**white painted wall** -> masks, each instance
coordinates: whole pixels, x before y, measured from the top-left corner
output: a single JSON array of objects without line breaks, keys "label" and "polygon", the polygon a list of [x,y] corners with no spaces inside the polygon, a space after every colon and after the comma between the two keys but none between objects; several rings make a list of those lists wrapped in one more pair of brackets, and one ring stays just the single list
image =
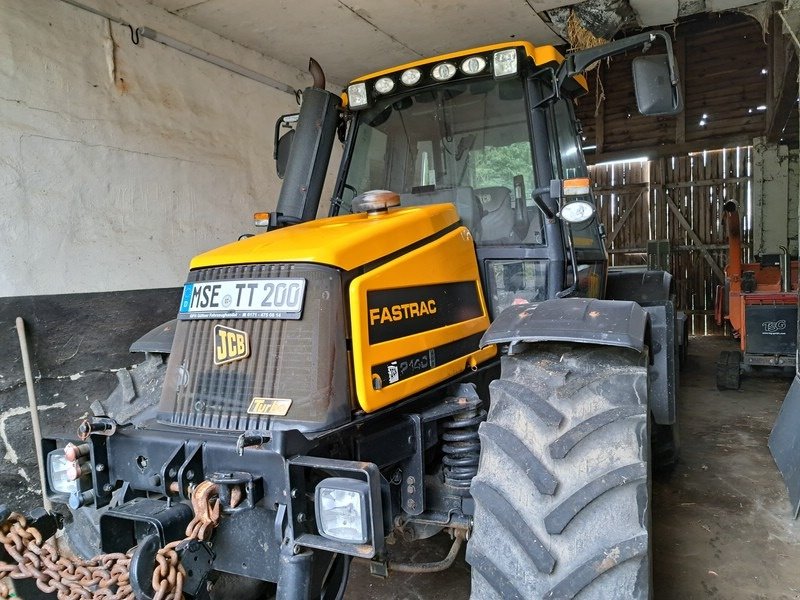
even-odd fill
[{"label": "white painted wall", "polygon": [[780,245],[788,246],[791,253],[797,254],[797,222],[787,217],[790,213],[790,195],[794,195],[795,190],[789,176],[790,170],[789,150],[787,146],[767,143],[764,138],[755,138],[754,144],[753,197],[754,229],[753,250],[755,255],[780,253]]},{"label": "white painted wall", "polygon": [[[9,296],[121,290],[178,286],[183,283],[189,258],[197,253],[236,239],[242,232],[253,232],[252,212],[274,208],[280,187],[272,158],[272,128],[277,115],[296,110],[294,97],[146,39],[135,47],[127,28],[57,0],[0,0],[0,297]],[[148,27],[301,89],[310,84],[310,76],[202,29],[141,0],[81,0],[128,22]]]}]

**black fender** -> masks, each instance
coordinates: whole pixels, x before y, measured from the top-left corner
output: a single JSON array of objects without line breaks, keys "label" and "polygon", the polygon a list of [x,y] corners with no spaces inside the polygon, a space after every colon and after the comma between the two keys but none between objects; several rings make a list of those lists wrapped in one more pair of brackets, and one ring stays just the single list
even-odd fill
[{"label": "black fender", "polygon": [[133,353],[138,352],[150,353],[169,354],[171,351],[177,320],[173,319],[156,327],[135,341],[130,347],[129,351]]},{"label": "black fender", "polygon": [[616,270],[611,268],[608,273],[606,289],[606,298],[610,300],[623,300],[634,301],[644,307],[655,305],[662,305],[670,300],[673,294],[672,276],[668,272],[657,270],[649,270],[641,268]]},{"label": "black fender", "polygon": [[550,299],[536,304],[513,305],[505,309],[490,326],[481,339],[481,347],[493,344],[510,344],[509,352],[514,354],[516,345],[548,341],[571,342],[627,347],[642,352],[648,340],[649,316],[639,304],[629,301],[613,301],[588,298]]},{"label": "black fender", "polygon": [[650,391],[649,406],[655,422],[659,424],[673,424],[676,418],[676,394],[674,338],[674,309],[671,302],[644,308],[635,301],[603,300],[588,298],[550,299],[536,304],[515,305],[505,309],[482,336],[481,347],[493,344],[509,344],[509,354],[521,352],[527,344],[542,342],[568,342],[626,347],[642,352],[647,345],[650,350]]}]

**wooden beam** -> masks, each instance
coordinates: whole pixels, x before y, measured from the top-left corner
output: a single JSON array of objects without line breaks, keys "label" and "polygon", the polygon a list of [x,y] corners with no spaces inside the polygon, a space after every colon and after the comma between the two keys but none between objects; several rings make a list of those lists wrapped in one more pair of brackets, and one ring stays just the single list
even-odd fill
[{"label": "wooden beam", "polygon": [[725,277],[724,273],[705,247],[702,241],[693,229],[679,208],[669,196],[665,194],[665,199],[669,208],[674,213],[677,220],[686,231],[689,236],[713,271],[717,276],[721,282],[725,282]]},{"label": "wooden beam", "polygon": [[777,97],[771,98],[768,104],[768,117],[765,134],[768,142],[778,142],[785,127],[791,115],[793,106],[797,102],[798,92],[798,58],[796,52],[792,46],[790,59],[786,63],[783,75],[780,79],[780,89]]},{"label": "wooden beam", "polygon": [[[685,106],[686,100],[686,90],[685,79],[687,71],[686,66],[686,37],[681,37],[676,40],[675,49],[675,56],[678,68],[680,91]],[[675,124],[675,144],[681,144],[685,143],[686,120],[686,110],[682,110],[677,116]]]},{"label": "wooden beam", "polygon": [[651,159],[662,157],[679,156],[694,152],[719,150],[725,148],[732,148],[752,145],[753,136],[746,134],[742,134],[735,136],[715,138],[711,137],[682,144],[671,144],[654,147],[633,149],[595,154],[586,154],[586,160],[591,166],[602,162],[619,161],[635,158],[644,157]]},{"label": "wooden beam", "polygon": [[645,190],[642,190],[630,205],[619,219],[615,225],[610,236],[606,239],[606,248],[609,248],[618,235],[625,223],[633,212],[636,205],[645,193]]}]

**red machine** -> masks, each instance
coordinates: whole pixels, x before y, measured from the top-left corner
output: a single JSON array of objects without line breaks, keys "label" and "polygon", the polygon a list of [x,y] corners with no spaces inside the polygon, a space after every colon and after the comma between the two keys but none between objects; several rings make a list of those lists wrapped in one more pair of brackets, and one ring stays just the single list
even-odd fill
[{"label": "red machine", "polygon": [[736,201],[727,201],[723,207],[727,215],[729,254],[725,285],[716,287],[715,315],[717,324],[721,325],[725,319],[729,321],[734,335],[740,342],[740,351],[722,351],[717,361],[716,380],[718,389],[739,389],[741,373],[752,367],[794,367],[796,363],[798,287],[798,260],[790,260],[788,249],[782,245],[780,255],[763,255],[759,263],[742,263],[742,252],[740,222]]}]

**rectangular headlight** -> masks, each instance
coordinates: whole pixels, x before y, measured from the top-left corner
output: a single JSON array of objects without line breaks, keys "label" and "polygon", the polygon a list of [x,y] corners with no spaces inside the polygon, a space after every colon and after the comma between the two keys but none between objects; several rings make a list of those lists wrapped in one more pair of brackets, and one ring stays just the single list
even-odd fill
[{"label": "rectangular headlight", "polygon": [[348,102],[351,109],[357,109],[366,107],[368,104],[368,99],[366,83],[362,82],[359,83],[348,85]]},{"label": "rectangular headlight", "polygon": [[48,454],[47,469],[47,475],[49,484],[52,490],[57,493],[69,495],[80,491],[80,486],[79,481],[68,478],[68,473],[73,464],[64,457],[64,448],[52,451]]},{"label": "rectangular headlight", "polygon": [[517,57],[517,50],[514,48],[497,51],[493,55],[493,70],[495,79],[516,74],[518,70]]},{"label": "rectangular headlight", "polygon": [[334,477],[325,479],[317,485],[315,493],[315,505],[317,525],[321,535],[330,539],[343,542],[362,544],[369,542],[369,529],[368,525],[370,521],[369,484],[365,481],[348,478],[340,478]]}]

